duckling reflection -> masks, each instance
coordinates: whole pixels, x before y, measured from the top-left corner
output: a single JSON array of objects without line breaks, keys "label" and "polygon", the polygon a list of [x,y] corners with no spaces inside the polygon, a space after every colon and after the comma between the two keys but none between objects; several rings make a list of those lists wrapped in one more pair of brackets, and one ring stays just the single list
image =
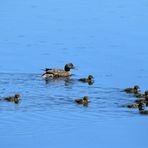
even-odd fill
[{"label": "duckling reflection", "polygon": [[49,78],[45,79],[45,84],[49,85],[47,84],[53,84],[54,82],[54,84],[58,83],[56,84],[63,83],[64,81],[64,85],[67,86],[73,85],[75,82],[75,80],[70,78],[71,77],[67,77],[63,78],[56,78],[52,79],[54,78]]},{"label": "duckling reflection", "polygon": [[16,94],[13,96],[9,96],[4,98],[4,100],[10,102],[15,102],[13,103],[18,104],[20,100],[20,94]]},{"label": "duckling reflection", "polygon": [[83,104],[81,105],[87,106],[90,101],[89,100],[88,96],[85,96],[81,99],[75,99],[74,102],[78,104]]},{"label": "duckling reflection", "polygon": [[137,85],[135,85],[134,88],[127,88],[123,90],[124,92],[129,93],[138,94],[140,90],[140,87]]},{"label": "duckling reflection", "polygon": [[78,80],[84,83],[88,83],[88,85],[92,85],[94,82],[93,78],[94,80],[94,76],[90,75],[86,78],[81,78]]}]

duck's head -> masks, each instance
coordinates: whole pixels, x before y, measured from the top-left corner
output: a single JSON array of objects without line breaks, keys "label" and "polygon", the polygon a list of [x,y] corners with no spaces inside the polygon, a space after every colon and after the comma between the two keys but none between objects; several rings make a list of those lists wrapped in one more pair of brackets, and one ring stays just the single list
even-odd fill
[{"label": "duck's head", "polygon": [[145,110],[144,109],[145,106],[144,103],[139,103],[138,105],[139,111]]},{"label": "duck's head", "polygon": [[16,104],[19,103],[20,98],[20,94],[15,94],[14,99],[14,101]]},{"label": "duck's head", "polygon": [[139,90],[141,88],[137,85],[135,85],[134,88],[135,90]]},{"label": "duck's head", "polygon": [[15,94],[15,98],[19,98],[18,99],[20,98],[20,94]]},{"label": "duck's head", "polygon": [[90,75],[88,77],[89,81],[90,80],[94,78],[94,76]]},{"label": "duck's head", "polygon": [[67,71],[70,71],[70,69],[76,69],[74,65],[71,63],[67,63],[69,64],[66,64],[64,68],[66,72]]},{"label": "duck's head", "polygon": [[88,96],[84,96],[83,99],[84,104],[86,104],[90,101],[89,100]]},{"label": "duck's head", "polygon": [[144,92],[145,96],[148,96],[148,90],[146,92],[145,90],[145,94]]}]

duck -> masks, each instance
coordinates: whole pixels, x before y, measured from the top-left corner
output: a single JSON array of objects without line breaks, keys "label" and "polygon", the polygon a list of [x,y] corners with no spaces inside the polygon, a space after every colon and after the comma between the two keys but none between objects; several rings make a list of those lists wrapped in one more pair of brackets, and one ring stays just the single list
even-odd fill
[{"label": "duck", "polygon": [[145,103],[146,102],[145,99],[138,99],[134,101],[137,103]]},{"label": "duck", "polygon": [[145,106],[144,103],[139,103],[138,109],[139,107],[139,113],[142,114],[148,115],[148,110],[145,110]]},{"label": "duck", "polygon": [[145,99],[138,99],[134,101],[137,103],[145,103],[147,107],[148,105],[148,97],[146,95]]},{"label": "duck", "polygon": [[127,107],[130,108],[138,108],[138,105],[140,104],[128,104]]},{"label": "duck", "polygon": [[79,81],[88,83],[89,84],[93,84],[94,81],[93,80],[94,76],[90,75],[86,78],[80,78]]},{"label": "duck", "polygon": [[13,96],[9,96],[4,98],[4,100],[9,102],[13,102],[17,104],[19,103],[20,99],[20,94],[16,94]]},{"label": "duck", "polygon": [[134,88],[127,88],[122,91],[125,91],[127,93],[131,93],[138,94],[140,90],[140,87],[137,85],[135,85]]},{"label": "duck", "polygon": [[84,96],[83,99],[75,99],[74,102],[78,104],[88,105],[89,101],[90,103],[88,96]]},{"label": "duck", "polygon": [[136,96],[134,97],[139,98],[144,98],[148,97],[148,90],[144,92],[144,94],[139,93],[134,95]]},{"label": "duck", "polygon": [[69,63],[65,65],[64,69],[54,69],[46,68],[44,69],[45,73],[43,75],[42,73],[42,78],[56,78],[63,77],[67,77],[71,76],[71,74],[70,70],[72,69],[76,69],[72,63]]}]

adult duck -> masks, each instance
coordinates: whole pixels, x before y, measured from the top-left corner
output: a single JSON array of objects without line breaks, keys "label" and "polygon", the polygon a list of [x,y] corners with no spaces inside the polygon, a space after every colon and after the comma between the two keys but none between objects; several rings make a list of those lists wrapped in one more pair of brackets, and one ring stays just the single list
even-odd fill
[{"label": "adult duck", "polygon": [[69,63],[65,65],[64,69],[54,69],[46,68],[44,69],[45,73],[41,76],[44,78],[56,78],[63,77],[67,77],[71,76],[71,72],[70,71],[71,69],[75,69],[74,65],[71,63]]}]

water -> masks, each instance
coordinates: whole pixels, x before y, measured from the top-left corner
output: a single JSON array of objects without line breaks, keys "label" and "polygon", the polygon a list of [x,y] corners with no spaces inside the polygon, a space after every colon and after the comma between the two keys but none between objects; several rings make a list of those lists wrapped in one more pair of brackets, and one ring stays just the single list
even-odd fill
[{"label": "water", "polygon": [[[140,1],[127,0],[123,1],[111,0],[99,1],[95,0],[91,1],[87,0],[76,1],[60,0],[28,0],[24,1],[14,0],[12,1],[6,0],[0,4],[0,66],[0,98],[17,93],[21,93],[21,102],[16,104],[0,101],[0,147],[10,148],[11,147],[19,148],[32,147],[84,147],[88,148],[109,147],[127,147],[143,148],[147,147],[146,142],[146,138],[148,117],[139,115],[138,110],[125,108],[121,105],[132,103],[135,98],[120,91],[123,89],[137,84],[141,86],[142,92],[148,88],[147,84],[148,78],[147,60],[148,49],[147,41],[148,35],[147,30],[148,22],[147,18],[148,14],[148,2],[144,0]],[[74,73],[70,79],[58,79],[47,82],[40,77],[42,73],[42,68],[46,67],[63,68],[65,64],[71,62],[79,69],[71,72]],[[76,98],[82,97],[87,94],[92,102],[86,107],[76,104],[72,101]],[[77,82],[78,78],[85,77],[91,74],[95,76],[95,82],[93,85]]]}]

